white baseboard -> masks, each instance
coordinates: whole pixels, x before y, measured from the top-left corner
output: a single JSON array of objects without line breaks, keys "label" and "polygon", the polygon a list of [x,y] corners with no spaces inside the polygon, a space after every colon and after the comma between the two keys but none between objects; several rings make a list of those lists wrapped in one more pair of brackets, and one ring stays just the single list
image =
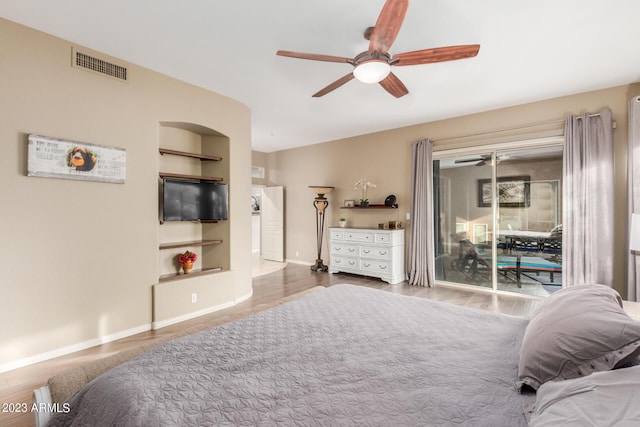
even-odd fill
[{"label": "white baseboard", "polygon": [[152,323],[151,328],[155,330],[184,321],[215,312],[221,310],[232,307],[250,298],[253,293],[253,288],[251,291],[245,295],[239,297],[232,301],[225,303],[209,307],[165,320],[154,322]]},{"label": "white baseboard", "polygon": [[285,259],[286,262],[295,264],[299,264],[303,265],[310,266],[314,265],[316,263],[297,260]]},{"label": "white baseboard", "polygon": [[156,329],[213,312],[236,305],[250,298],[253,293],[253,288],[251,291],[245,295],[238,297],[233,301],[204,309],[181,316],[175,317],[164,321],[147,324],[112,334],[99,337],[86,341],[57,349],[36,355],[0,365],[0,373],[2,373],[34,364],[103,344],[107,343],[153,329]]},{"label": "white baseboard", "polygon": [[147,331],[151,329],[151,324],[146,324],[140,326],[112,334],[99,337],[86,341],[57,349],[36,355],[0,365],[0,373],[20,368],[51,359],[62,356],[96,346],[108,343],[116,340]]},{"label": "white baseboard", "polygon": [[239,304],[239,303],[243,302],[252,297],[253,293],[253,288],[251,288],[251,291],[245,295],[237,298],[235,300],[235,304]]}]

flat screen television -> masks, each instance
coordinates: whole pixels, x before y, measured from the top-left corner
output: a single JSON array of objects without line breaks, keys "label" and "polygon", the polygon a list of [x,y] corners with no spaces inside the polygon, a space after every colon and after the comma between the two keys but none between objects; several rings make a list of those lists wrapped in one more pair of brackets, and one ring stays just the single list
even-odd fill
[{"label": "flat screen television", "polygon": [[201,221],[224,220],[228,220],[228,187],[226,183],[189,181],[165,178],[163,182],[162,196],[163,196],[163,221]]}]

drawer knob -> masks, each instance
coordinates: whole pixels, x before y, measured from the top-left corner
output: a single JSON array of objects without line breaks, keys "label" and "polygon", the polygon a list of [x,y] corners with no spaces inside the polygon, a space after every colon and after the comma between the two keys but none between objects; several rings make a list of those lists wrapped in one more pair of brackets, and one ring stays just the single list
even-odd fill
[{"label": "drawer knob", "polygon": [[355,266],[355,261],[349,261],[349,264],[353,266],[354,264]]},{"label": "drawer knob", "polygon": [[370,250],[365,250],[367,249],[363,250],[363,251],[365,254],[369,254],[370,252]]},{"label": "drawer knob", "polygon": [[383,270],[387,268],[387,266],[385,265],[381,265],[378,267]]},{"label": "drawer knob", "polygon": [[386,255],[387,253],[387,251],[379,251],[379,254],[382,255]]},{"label": "drawer knob", "polygon": [[353,252],[351,253],[355,252],[355,249],[354,248],[349,248],[349,252]]}]

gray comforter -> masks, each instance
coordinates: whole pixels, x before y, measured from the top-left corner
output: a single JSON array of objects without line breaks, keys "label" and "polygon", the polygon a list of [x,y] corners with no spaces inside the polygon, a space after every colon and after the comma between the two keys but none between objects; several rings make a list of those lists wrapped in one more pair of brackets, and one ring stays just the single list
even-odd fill
[{"label": "gray comforter", "polygon": [[69,400],[71,412],[57,414],[48,425],[189,426],[319,425],[424,426],[434,425],[509,426],[527,425],[522,407],[535,401],[535,395],[519,394],[515,389],[519,350],[527,320],[351,285],[336,285],[275,308],[233,322],[165,343],[138,357],[107,372],[88,384]]}]

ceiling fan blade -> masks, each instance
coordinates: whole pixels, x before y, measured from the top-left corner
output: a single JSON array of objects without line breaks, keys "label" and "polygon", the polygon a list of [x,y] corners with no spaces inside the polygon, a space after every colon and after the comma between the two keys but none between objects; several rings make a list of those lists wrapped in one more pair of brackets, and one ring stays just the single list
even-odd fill
[{"label": "ceiling fan blade", "polygon": [[328,55],[305,53],[294,52],[290,51],[278,50],[276,53],[277,55],[295,58],[311,60],[330,62],[348,63],[352,63],[354,61],[350,58],[342,57]]},{"label": "ceiling fan blade", "polygon": [[380,13],[374,28],[370,37],[369,51],[374,52],[387,53],[394,41],[399,31],[404,19],[408,6],[408,0],[387,0]]},{"label": "ceiling fan blade", "polygon": [[454,163],[463,163],[474,162],[483,161],[486,159],[484,158],[473,158],[471,159],[463,159],[455,160]]},{"label": "ceiling fan blade", "polygon": [[345,84],[354,78],[353,72],[346,75],[330,84],[313,95],[311,97],[320,97],[336,89]]},{"label": "ceiling fan blade", "polygon": [[391,73],[385,78],[378,83],[388,92],[392,95],[397,98],[401,97],[407,94],[408,90],[406,87],[395,74]]},{"label": "ceiling fan blade", "polygon": [[421,50],[397,54],[392,57],[393,60],[398,60],[398,62],[394,63],[394,66],[402,66],[415,65],[456,60],[473,57],[477,55],[480,47],[477,43],[473,45],[464,45],[435,48]]}]

